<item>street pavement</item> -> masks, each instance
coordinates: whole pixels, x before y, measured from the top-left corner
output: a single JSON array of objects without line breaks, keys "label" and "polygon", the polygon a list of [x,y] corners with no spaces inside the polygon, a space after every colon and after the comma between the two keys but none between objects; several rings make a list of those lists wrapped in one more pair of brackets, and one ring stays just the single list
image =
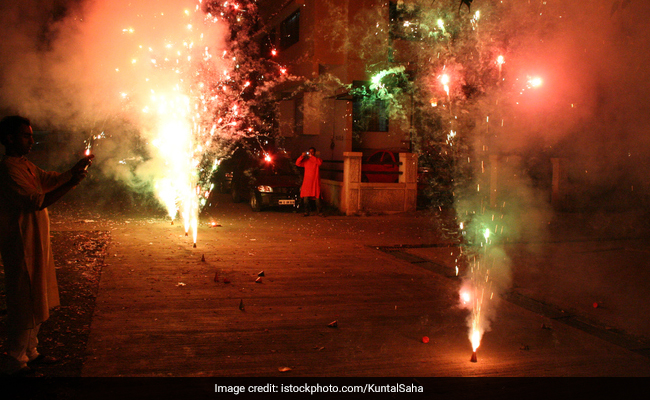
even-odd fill
[{"label": "street pavement", "polygon": [[83,372],[84,377],[487,377],[645,377],[650,375],[650,336],[647,256],[650,244],[636,220],[627,215],[600,214],[596,220],[568,213],[548,222],[549,235],[543,238],[506,243],[503,247],[509,258],[511,283],[489,303],[494,316],[478,350],[478,363],[469,362],[472,350],[468,337],[467,311],[459,306],[459,290],[464,280],[454,272],[459,247],[441,234],[440,216],[428,210],[390,215],[343,216],[335,215],[305,217],[298,213],[276,210],[253,213],[246,204],[232,204],[224,195],[201,219],[196,249],[180,224],[156,217],[103,217],[53,224],[53,229],[110,231],[111,240],[100,283]]}]

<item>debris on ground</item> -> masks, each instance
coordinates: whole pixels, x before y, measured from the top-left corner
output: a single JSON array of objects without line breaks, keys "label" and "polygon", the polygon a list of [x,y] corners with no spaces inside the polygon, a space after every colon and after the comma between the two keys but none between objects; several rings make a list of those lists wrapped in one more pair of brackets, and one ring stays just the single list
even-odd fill
[{"label": "debris on ground", "polygon": [[[90,326],[95,307],[95,302],[99,286],[100,277],[110,238],[110,233],[106,231],[51,231],[51,242],[55,263],[61,306],[53,310],[49,319],[42,324],[39,334],[40,351],[60,361],[53,365],[40,364],[34,371],[34,377],[80,377],[84,359],[87,353],[86,345],[90,332]],[[6,337],[6,318],[2,318],[6,313],[5,296],[0,294],[0,337]],[[4,274],[0,274],[0,288],[4,288]],[[7,350],[3,347],[0,354]]]}]

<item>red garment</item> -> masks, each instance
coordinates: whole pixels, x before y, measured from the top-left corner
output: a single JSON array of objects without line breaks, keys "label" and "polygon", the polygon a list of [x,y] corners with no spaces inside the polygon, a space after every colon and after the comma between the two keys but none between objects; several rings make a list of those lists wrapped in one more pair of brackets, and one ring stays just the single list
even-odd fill
[{"label": "red garment", "polygon": [[319,168],[322,163],[321,159],[315,156],[306,156],[303,154],[296,160],[296,165],[300,167],[304,167],[304,171],[303,184],[302,182],[300,197],[313,197],[320,198],[320,172]]}]

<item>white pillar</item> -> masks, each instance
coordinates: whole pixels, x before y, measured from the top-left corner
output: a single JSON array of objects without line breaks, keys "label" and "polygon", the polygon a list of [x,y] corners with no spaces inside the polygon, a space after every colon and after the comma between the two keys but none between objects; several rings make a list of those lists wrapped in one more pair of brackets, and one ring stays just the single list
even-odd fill
[{"label": "white pillar", "polygon": [[360,208],[360,190],[362,161],[362,152],[344,152],[343,183],[342,210],[347,215],[352,215],[357,213]]}]

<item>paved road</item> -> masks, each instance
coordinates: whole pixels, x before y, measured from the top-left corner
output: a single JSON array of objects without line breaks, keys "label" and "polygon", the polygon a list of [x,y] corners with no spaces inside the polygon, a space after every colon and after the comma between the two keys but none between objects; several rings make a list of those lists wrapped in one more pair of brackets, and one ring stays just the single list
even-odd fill
[{"label": "paved road", "polygon": [[[552,313],[564,307],[553,303],[553,295],[540,299],[539,287],[518,287],[528,279],[515,276],[515,290],[503,294],[490,330],[483,338],[476,363],[469,362],[471,351],[466,325],[467,312],[457,306],[460,279],[454,277],[447,252],[454,247],[443,247],[435,218],[426,212],[385,216],[347,217],[304,217],[298,213],[271,211],[254,214],[245,204],[232,204],[224,198],[202,221],[196,249],[179,224],[173,225],[161,219],[140,218],[85,224],[84,229],[110,230],[112,238],[100,285],[83,374],[88,377],[125,376],[292,377],[485,376],[650,376],[650,360],[643,352],[599,334],[603,330],[587,324],[592,330]],[[580,323],[582,314],[573,311],[567,315]],[[524,252],[513,251],[515,262]],[[422,343],[423,336],[431,338],[429,344]],[[256,283],[260,271],[265,275]]]}]

